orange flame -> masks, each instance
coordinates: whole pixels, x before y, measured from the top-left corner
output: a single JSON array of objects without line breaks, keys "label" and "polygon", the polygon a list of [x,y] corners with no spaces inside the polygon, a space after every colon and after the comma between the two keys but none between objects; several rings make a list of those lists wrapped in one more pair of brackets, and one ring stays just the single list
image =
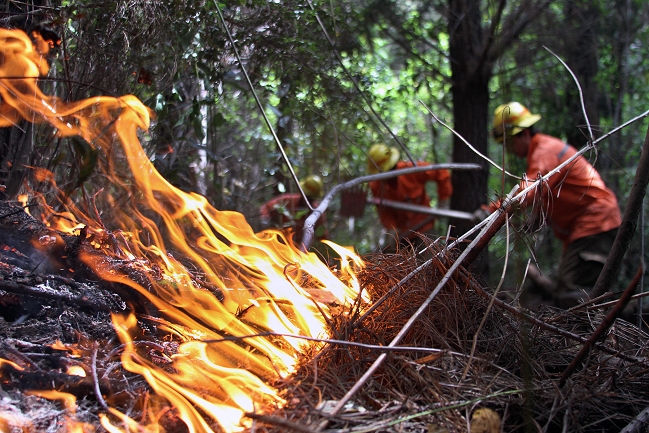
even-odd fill
[{"label": "orange flame", "polygon": [[[135,96],[95,97],[70,104],[44,94],[36,85],[39,76],[47,74],[49,66],[24,33],[0,29],[0,47],[3,63],[0,67],[0,126],[9,126],[22,119],[51,124],[60,136],[78,135],[101,151],[102,171],[112,181],[109,190],[118,188],[129,194],[104,194],[113,211],[120,214],[118,240],[108,244],[100,240],[107,233],[102,224],[67,202],[67,211],[50,215],[50,227],[76,234],[82,227],[95,248],[110,251],[113,257],[143,270],[162,269],[158,276],[149,278],[151,287],[146,288],[116,270],[105,256],[87,253],[82,258],[101,278],[130,286],[154,304],[163,316],[160,327],[184,342],[171,360],[173,368],[162,369],[137,352],[132,340],[138,325],[135,316],[113,317],[114,327],[126,348],[121,358],[124,367],[145,377],[155,392],[167,399],[191,431],[211,431],[210,424],[217,423],[227,432],[241,431],[246,425],[245,413],[260,410],[267,404],[278,405],[284,402],[267,383],[292,373],[304,341],[288,336],[275,337],[251,336],[268,333],[326,337],[326,316],[330,314],[329,303],[349,304],[361,293],[353,271],[364,265],[359,257],[345,248],[329,243],[341,257],[341,270],[335,273],[324,265],[315,254],[301,252],[281,233],[273,231],[255,233],[240,213],[215,210],[203,196],[175,189],[155,170],[139,141],[138,132],[148,130],[151,113]],[[198,287],[186,267],[174,258],[163,242],[163,238],[169,240],[175,251],[181,251],[220,294]],[[108,431],[157,430],[156,422],[144,427],[112,408],[110,414],[120,419],[118,427],[104,414],[101,423]],[[125,177],[117,167],[126,162],[130,175]],[[114,197],[128,197],[129,206],[122,202]],[[41,172],[38,177],[45,180],[51,177]],[[309,288],[301,286],[308,278]]]},{"label": "orange flame", "polygon": [[[63,411],[57,422],[57,431],[61,432],[78,433],[92,433],[96,429],[91,425],[78,421],[76,417],[76,412],[77,408],[75,396],[71,394],[52,390],[45,390],[43,391],[27,391],[26,394],[50,400],[59,401],[63,406]],[[7,410],[0,409],[0,431],[5,432],[15,432],[30,433],[43,430],[38,425],[38,420],[30,419],[19,413],[14,413]]]}]

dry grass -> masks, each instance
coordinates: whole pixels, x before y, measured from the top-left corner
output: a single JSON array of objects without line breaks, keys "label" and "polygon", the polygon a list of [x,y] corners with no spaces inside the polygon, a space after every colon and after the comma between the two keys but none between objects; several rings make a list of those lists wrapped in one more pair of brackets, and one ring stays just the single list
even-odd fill
[{"label": "dry grass", "polygon": [[[365,258],[367,266],[359,275],[361,287],[372,295],[372,308],[342,307],[330,320],[332,341],[321,344],[302,356],[298,372],[276,385],[288,403],[270,414],[267,408],[258,408],[250,432],[463,432],[468,430],[468,420],[477,407],[489,407],[503,418],[502,432],[619,431],[649,405],[649,370],[647,334],[631,324],[619,320],[608,330],[606,337],[562,387],[559,383],[562,375],[604,316],[604,310],[581,308],[570,312],[545,308],[538,313],[523,312],[500,300],[490,306],[491,296],[469,272],[461,268],[432,301],[397,346],[341,411],[332,416],[330,409],[354,387],[384,350],[424,303],[458,256],[457,251],[443,251],[431,244],[437,256],[429,266],[414,272],[424,261],[407,248],[394,255],[379,254]],[[22,365],[28,370],[18,373],[5,365],[0,400],[0,411],[25,420],[27,431],[47,431],[59,428],[66,415],[57,402],[36,401],[26,391],[40,388],[42,382],[78,396],[76,418],[101,431],[96,414],[105,412],[96,396],[97,380],[89,376],[72,382],[63,372],[70,361],[96,370],[102,390],[108,390],[118,405],[139,420],[150,401],[158,400],[141,377],[125,371],[119,364],[120,347],[113,335],[109,314],[40,299],[28,320],[0,321],[0,356]],[[147,316],[141,316],[141,325],[146,328],[143,352],[163,361],[165,351],[174,349]],[[187,431],[173,409],[158,401],[165,416],[160,421],[167,432]],[[71,359],[66,351],[53,351],[46,346],[58,340],[86,348],[84,357]],[[1,276],[6,281],[16,277],[16,268],[5,264]],[[4,302],[22,302],[8,293],[4,295]]]},{"label": "dry grass", "polygon": [[[326,401],[342,399],[382,352],[378,349],[346,344],[328,344],[319,351],[306,356],[299,371],[288,381],[281,385],[290,404],[275,415],[314,430],[319,426],[325,431],[365,431],[388,432],[424,431],[467,431],[470,415],[477,406],[486,406],[496,410],[503,419],[503,431],[618,431],[649,403],[649,383],[646,334],[634,326],[619,320],[609,331],[605,345],[621,353],[622,358],[595,349],[583,367],[568,380],[564,387],[559,387],[559,379],[582,345],[556,331],[587,338],[603,317],[601,312],[579,310],[568,312],[545,308],[531,321],[495,305],[480,328],[490,299],[474,290],[478,282],[463,269],[439,294],[400,343],[406,350],[392,351],[377,371],[341,413],[331,417],[319,410]],[[360,276],[362,288],[370,292],[373,300],[383,299],[383,303],[365,318],[355,309],[336,316],[332,332],[333,338],[361,344],[387,346],[426,299],[455,259],[455,254],[446,252],[402,286],[392,291],[400,280],[422,263],[412,255],[412,249],[395,254],[367,257],[368,265]],[[474,355],[470,357],[474,336],[479,330]],[[547,323],[549,330],[538,327],[538,319]],[[283,426],[270,431],[286,431]]]}]

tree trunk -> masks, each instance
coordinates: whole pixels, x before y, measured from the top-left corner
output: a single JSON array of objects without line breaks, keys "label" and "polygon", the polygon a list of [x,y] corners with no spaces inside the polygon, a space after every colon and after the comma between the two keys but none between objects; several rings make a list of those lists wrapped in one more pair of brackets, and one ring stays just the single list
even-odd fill
[{"label": "tree trunk", "polygon": [[[482,32],[479,0],[449,0],[450,9],[449,22],[453,110],[455,131],[475,147],[482,155],[487,155],[488,133],[489,129],[488,122],[489,93],[488,84],[492,68],[478,63],[482,57]],[[484,166],[484,171],[458,171],[451,173],[454,191],[451,202],[451,209],[472,212],[487,202],[488,163],[469,148],[460,138],[454,135],[453,148],[453,162],[464,163],[475,163]],[[454,235],[461,235],[474,226],[471,222],[457,220],[451,222],[454,226]],[[477,261],[480,273],[486,277],[488,267],[485,259]]]},{"label": "tree trunk", "polygon": [[[34,144],[32,131],[33,127],[31,123],[21,119],[14,127],[0,128],[0,200],[15,199],[26,176],[26,167],[33,164],[30,159],[33,155]],[[0,21],[0,26],[7,28],[16,28],[28,32],[36,22],[45,18],[41,8],[42,1],[32,1],[25,3],[10,2],[0,0],[0,10],[5,12]]]},{"label": "tree trunk", "polygon": [[[612,128],[618,126],[623,122],[624,99],[628,91],[631,71],[629,65],[629,54],[631,45],[634,38],[634,22],[637,18],[633,11],[631,0],[623,0],[616,3],[614,24],[618,32],[612,44],[613,53],[616,60],[616,69],[614,86],[608,88],[612,90],[607,96],[611,98],[609,102],[609,114]],[[606,140],[605,149],[611,158],[601,158],[598,162],[601,171],[609,170],[617,165],[626,166],[627,162],[627,150],[633,146],[625,146],[623,134],[619,133],[611,136]],[[620,197],[621,188],[621,176],[606,176],[607,185]]]},{"label": "tree trunk", "polygon": [[[598,100],[598,87],[595,81],[598,69],[597,25],[601,18],[598,7],[588,0],[567,0],[565,6],[565,16],[566,28],[575,30],[568,33],[565,48],[567,57],[566,62],[577,78],[581,87],[588,119],[595,139],[598,135],[599,115],[597,106]],[[566,132],[567,142],[578,148],[582,147],[590,137],[580,100],[579,90],[571,79],[566,90],[566,106],[570,111],[569,124]]]},{"label": "tree trunk", "polygon": [[[488,113],[488,94],[487,83],[474,80],[463,86],[454,86],[452,91],[453,101],[453,111],[455,118],[454,129],[478,150],[486,156],[487,153]],[[452,209],[472,212],[488,201],[487,189],[488,173],[488,163],[473,151],[459,137],[454,137],[453,156],[453,162],[472,163],[480,164],[485,168],[480,171],[455,171],[452,175],[454,194],[452,200]],[[462,234],[472,227],[471,223],[457,221],[456,224],[462,224],[466,227],[457,226]]]}]

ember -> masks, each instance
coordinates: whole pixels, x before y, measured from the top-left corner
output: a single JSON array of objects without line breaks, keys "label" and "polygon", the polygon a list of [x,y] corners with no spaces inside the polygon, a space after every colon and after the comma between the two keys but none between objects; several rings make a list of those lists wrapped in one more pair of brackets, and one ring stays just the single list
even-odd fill
[{"label": "ember", "polygon": [[[162,398],[172,406],[189,430],[212,431],[215,425],[227,432],[240,431],[247,425],[242,415],[284,403],[269,384],[293,372],[300,352],[310,344],[290,336],[326,337],[325,325],[331,304],[346,305],[357,298],[359,291],[353,268],[362,267],[362,261],[348,250],[331,245],[342,257],[342,268],[336,275],[313,254],[300,252],[281,232],[254,233],[241,214],[214,210],[203,196],[174,189],[153,167],[139,140],[149,126],[151,113],[138,99],[129,95],[118,98],[96,97],[71,104],[44,94],[37,86],[39,76],[47,75],[48,65],[43,55],[47,45],[36,48],[23,32],[0,30],[2,62],[0,69],[0,126],[10,126],[21,119],[50,123],[61,137],[79,136],[99,150],[103,172],[112,184],[94,198],[95,209],[102,202],[117,215],[102,216],[103,220],[83,212],[59,191],[61,212],[49,206],[40,194],[25,200],[40,203],[39,216],[46,226],[40,228],[29,249],[48,262],[58,255],[59,261],[43,267],[75,273],[83,263],[90,273],[118,286],[132,289],[127,299],[149,305],[149,323],[179,344],[171,350],[156,350],[156,355],[141,349],[138,338],[143,334],[137,319],[148,322],[141,312],[113,316],[114,327],[121,341],[121,366],[144,377],[160,399],[143,410],[149,421],[140,422],[119,411],[108,397],[101,424],[109,431],[129,431],[144,428],[156,431]],[[74,399],[52,391],[34,390],[42,397],[64,401],[70,415],[74,416]],[[2,376],[24,373],[20,361],[2,360]],[[52,174],[39,169],[35,178],[56,187]],[[94,351],[90,347],[66,346],[66,350]],[[15,425],[8,415],[0,412],[4,425]],[[108,219],[118,224],[116,231],[106,228]],[[68,374],[84,377],[77,368]],[[43,291],[49,290],[49,281],[43,281]]]}]

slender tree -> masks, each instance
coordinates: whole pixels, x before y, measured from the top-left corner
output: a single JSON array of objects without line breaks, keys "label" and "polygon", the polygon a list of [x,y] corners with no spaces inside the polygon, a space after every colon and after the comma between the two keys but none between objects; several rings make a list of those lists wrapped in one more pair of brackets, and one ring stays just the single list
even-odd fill
[{"label": "slender tree", "polygon": [[[567,109],[566,124],[566,141],[579,148],[590,138],[586,120],[591,124],[591,129],[596,139],[600,135],[598,102],[599,98],[599,89],[596,79],[598,72],[598,26],[602,19],[600,11],[600,3],[596,2],[577,0],[566,0],[564,6],[564,18],[567,30],[563,50],[567,64],[580,84],[581,96],[574,82],[567,82],[567,87],[564,92],[566,98],[565,105]],[[588,119],[584,118],[584,111],[582,107],[582,98]]]},{"label": "slender tree", "polygon": [[[414,7],[387,0],[376,0],[368,5],[368,17],[391,27],[390,31],[384,31],[409,57],[417,59],[425,59],[427,51],[444,52],[450,64],[450,75],[453,123],[454,130],[461,138],[453,136],[453,162],[481,163],[485,170],[478,172],[454,172],[452,178],[455,191],[450,205],[453,209],[471,212],[487,201],[488,167],[487,162],[466,145],[463,139],[468,141],[481,155],[488,155],[488,133],[490,129],[490,83],[496,63],[537,17],[547,8],[551,0],[526,0],[519,2],[498,1],[494,4],[480,0],[450,0],[446,3],[434,0],[422,1]],[[453,222],[456,234],[465,233],[473,224],[467,221],[458,220]],[[429,63],[431,74],[445,74],[442,70]],[[426,20],[436,20],[437,25],[427,25]],[[443,40],[448,40],[448,47],[444,45]],[[445,20],[445,26],[440,25]]]},{"label": "slender tree", "polygon": [[[522,33],[525,29],[549,4],[549,0],[535,1],[530,0],[521,2],[507,10],[507,0],[501,0],[496,6],[490,21],[485,26],[483,2],[479,0],[449,0],[448,28],[450,39],[449,50],[453,85],[452,90],[454,129],[458,134],[466,139],[482,154],[488,155],[488,132],[491,126],[489,109],[490,103],[489,85],[496,62]],[[453,195],[452,208],[471,212],[486,200],[487,177],[486,162],[480,158],[457,137],[454,140],[454,162],[475,162],[483,164],[485,171],[478,173],[453,173],[454,188],[458,193]],[[457,222],[458,232],[464,232],[470,226],[465,222]]]}]

